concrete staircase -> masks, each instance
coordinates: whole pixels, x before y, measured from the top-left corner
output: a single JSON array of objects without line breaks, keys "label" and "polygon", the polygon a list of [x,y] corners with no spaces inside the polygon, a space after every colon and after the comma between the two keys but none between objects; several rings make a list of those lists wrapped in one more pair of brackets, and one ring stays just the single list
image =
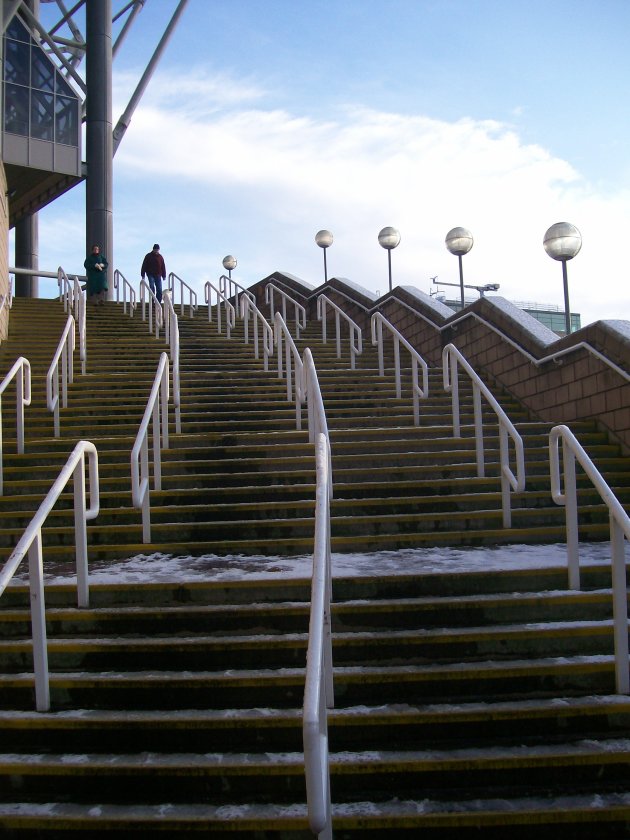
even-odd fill
[{"label": "concrete staircase", "polygon": [[[614,695],[610,572],[596,566],[583,570],[584,592],[568,592],[565,569],[335,579],[333,615],[336,707],[330,717],[334,837],[500,837],[510,836],[623,837],[629,829],[630,700]],[[104,837],[121,830],[138,837],[208,831],[217,836],[308,838],[301,748],[301,715],[310,582],[268,578],[258,582],[95,585],[90,609],[77,609],[67,584],[48,587],[52,712],[34,713],[27,591],[22,585],[9,588],[0,601],[0,827],[6,837]],[[182,429],[164,455],[162,492],[152,494],[152,544],[142,544],[139,515],[130,504],[129,455],[162,347],[137,319],[123,319],[114,303],[88,311],[88,376],[76,375],[68,408],[61,413],[62,439],[52,439],[52,420],[42,408],[43,376],[66,317],[56,302],[15,300],[10,340],[0,347],[0,366],[5,371],[26,344],[34,373],[34,404],[27,412],[27,455],[5,455],[5,496],[0,500],[1,538],[7,554],[79,436],[94,440],[99,450],[103,511],[90,530],[90,560],[104,562],[141,553],[293,554],[311,551],[314,478],[312,451],[305,431],[297,432],[284,387],[236,337],[228,344],[203,317],[179,320],[182,346]],[[515,499],[514,529],[501,530],[495,431],[487,450],[488,478],[476,480],[470,439],[452,440],[438,389],[417,430],[411,423],[410,402],[392,399],[392,378],[374,379],[375,357],[368,352],[354,374],[308,334],[314,352],[331,429],[335,480],[333,540],[336,551],[561,540],[562,516],[549,503],[545,427],[525,415],[503,395],[502,402],[527,441],[528,491]],[[574,431],[627,503],[628,461],[593,428],[584,425]],[[45,558],[50,570],[72,568],[69,498],[65,497],[45,533]],[[606,516],[586,485],[581,486],[583,536],[604,537]]]}]

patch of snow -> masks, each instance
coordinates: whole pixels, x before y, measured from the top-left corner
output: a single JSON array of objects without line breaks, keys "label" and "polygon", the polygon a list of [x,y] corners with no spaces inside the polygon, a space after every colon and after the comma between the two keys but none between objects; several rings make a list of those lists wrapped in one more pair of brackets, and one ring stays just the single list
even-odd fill
[{"label": "patch of snow", "polygon": [[[416,548],[364,553],[333,553],[332,558],[333,578],[380,575],[433,574],[567,567],[565,544],[515,545],[483,547],[437,548]],[[207,555],[194,557],[158,553],[140,554],[118,562],[96,561],[90,563],[90,582],[99,584],[132,582],[225,581],[249,581],[278,578],[284,581],[310,579],[312,572],[312,555],[287,556]],[[609,565],[611,561],[610,543],[603,542],[580,544],[580,559],[581,563]],[[45,582],[59,584],[76,582],[76,574],[73,562],[62,563],[47,561],[45,572]],[[29,577],[25,568],[19,571],[10,585],[23,584]],[[625,541],[626,558],[630,562],[630,544]]]}]

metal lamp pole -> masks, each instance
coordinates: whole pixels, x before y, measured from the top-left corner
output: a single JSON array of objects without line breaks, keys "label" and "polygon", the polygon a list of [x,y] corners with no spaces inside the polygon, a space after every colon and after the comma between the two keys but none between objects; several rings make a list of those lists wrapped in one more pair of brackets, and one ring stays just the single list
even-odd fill
[{"label": "metal lamp pole", "polygon": [[565,310],[565,331],[568,336],[572,331],[566,262],[578,254],[581,248],[582,240],[580,232],[574,225],[564,222],[553,224],[546,232],[543,239],[543,246],[547,254],[553,259],[562,262],[564,300]]}]

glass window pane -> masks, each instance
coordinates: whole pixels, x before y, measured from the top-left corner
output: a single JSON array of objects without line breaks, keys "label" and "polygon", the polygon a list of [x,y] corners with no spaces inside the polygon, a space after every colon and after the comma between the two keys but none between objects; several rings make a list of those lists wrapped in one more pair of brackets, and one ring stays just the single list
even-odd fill
[{"label": "glass window pane", "polygon": [[11,20],[11,21],[6,30],[6,35],[11,38],[21,41],[30,42],[30,35],[27,29],[20,19],[15,15]]},{"label": "glass window pane", "polygon": [[54,115],[54,106],[52,94],[46,94],[33,90],[31,104],[31,136],[38,139],[52,141],[53,137]]},{"label": "glass window pane", "polygon": [[21,135],[28,136],[29,94],[29,89],[23,87],[11,84],[5,84],[5,103],[4,126],[5,130],[12,133]]},{"label": "glass window pane", "polygon": [[55,68],[42,51],[35,46],[32,51],[32,67],[31,84],[33,88],[39,89],[51,92],[54,92],[54,82]]},{"label": "glass window pane", "polygon": [[55,142],[67,145],[78,146],[79,112],[79,107],[77,99],[65,97],[57,96],[55,104],[55,114],[56,118],[55,127]]},{"label": "glass window pane", "polygon": [[6,39],[5,44],[5,62],[4,75],[5,81],[28,86],[30,82],[29,69],[29,64],[30,50],[29,45]]},{"label": "glass window pane", "polygon": [[62,96],[71,97],[77,98],[75,92],[69,83],[64,78],[60,71],[56,71],[56,92]]}]

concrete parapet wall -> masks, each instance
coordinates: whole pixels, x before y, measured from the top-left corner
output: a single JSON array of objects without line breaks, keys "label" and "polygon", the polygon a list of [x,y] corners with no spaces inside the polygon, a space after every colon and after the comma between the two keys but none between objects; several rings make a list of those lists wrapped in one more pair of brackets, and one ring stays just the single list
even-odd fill
[{"label": "concrete parapet wall", "polygon": [[[531,316],[501,297],[482,298],[457,313],[414,287],[398,287],[377,300],[369,292],[337,277],[314,290],[290,275],[296,299],[306,306],[309,318],[316,318],[316,297],[323,293],[345,310],[365,330],[364,341],[369,341],[370,317],[373,312],[380,311],[418,351],[431,366],[440,366],[443,346],[452,342],[486,381],[495,382],[519,399],[534,415],[547,422],[571,424],[575,420],[593,419],[605,429],[630,453],[630,362],[630,321],[598,321],[562,339]],[[275,273],[252,288],[259,287],[283,275]]]},{"label": "concrete parapet wall", "polygon": [[[6,296],[9,287],[8,264],[8,242],[9,224],[7,190],[6,175],[3,164],[0,164],[0,295]],[[0,341],[7,337],[8,331],[9,310],[6,304],[0,316]]]}]

